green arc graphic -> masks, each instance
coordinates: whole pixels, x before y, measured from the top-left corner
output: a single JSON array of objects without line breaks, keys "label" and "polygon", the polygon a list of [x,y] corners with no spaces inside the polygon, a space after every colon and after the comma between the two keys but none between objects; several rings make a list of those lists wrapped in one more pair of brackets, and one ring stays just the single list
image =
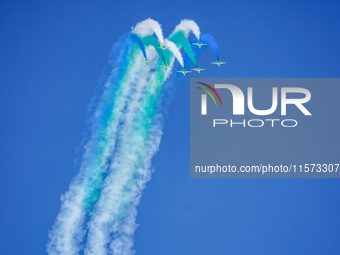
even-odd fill
[{"label": "green arc graphic", "polygon": [[216,100],[215,99],[211,93],[207,90],[203,88],[197,87],[197,88],[202,90],[206,92],[206,93],[210,95],[210,96],[213,100],[215,104],[216,107],[217,105]]}]

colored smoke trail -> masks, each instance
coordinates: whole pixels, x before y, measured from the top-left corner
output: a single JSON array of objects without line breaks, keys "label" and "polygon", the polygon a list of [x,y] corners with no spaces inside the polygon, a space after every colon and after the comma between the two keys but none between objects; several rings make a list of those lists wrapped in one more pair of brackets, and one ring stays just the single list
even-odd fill
[{"label": "colored smoke trail", "polygon": [[[179,51],[183,48],[193,63],[197,63],[188,38],[190,31],[199,36],[199,27],[192,21],[186,20],[177,26],[167,42],[163,37],[160,25],[155,20],[148,19],[137,24],[132,33],[124,38],[117,44],[116,61],[104,86],[102,95],[98,103],[92,119],[91,136],[86,145],[79,173],[72,182],[69,189],[62,197],[62,205],[53,228],[49,235],[50,239],[47,248],[49,254],[63,254],[71,255],[83,252],[88,255],[115,254],[133,254],[133,237],[137,226],[136,221],[137,209],[142,193],[152,173],[151,164],[151,159],[158,149],[161,140],[163,123],[161,105],[163,95],[162,91],[164,84],[172,73],[172,68],[166,71],[159,66],[164,63],[172,65],[176,58],[183,66],[183,58]],[[167,43],[173,48],[170,54],[163,54],[163,50],[156,48]],[[141,61],[147,57],[154,61],[147,65]]]},{"label": "colored smoke trail", "polygon": [[[136,227],[135,217],[136,215],[136,207],[139,203],[141,193],[150,177],[151,173],[150,167],[152,157],[157,150],[160,142],[162,131],[162,126],[156,114],[160,96],[160,92],[162,84],[162,76],[164,77],[163,71],[156,74],[155,81],[150,88],[145,94],[145,99],[140,106],[140,110],[135,120],[135,124],[130,130],[125,130],[125,134],[122,137],[122,147],[112,164],[112,168],[102,191],[102,195],[99,200],[93,216],[89,223],[89,230],[87,250],[88,254],[106,254],[106,247],[109,242],[109,237],[112,235],[118,237],[110,243],[110,248],[113,254],[132,254],[133,235]],[[126,169],[120,172],[119,169]]]},{"label": "colored smoke trail", "polygon": [[[63,203],[55,224],[50,236],[51,239],[48,248],[50,254],[77,254],[79,251],[79,246],[84,235],[84,228],[83,226],[86,215],[98,198],[100,189],[102,188],[102,179],[108,167],[108,161],[116,147],[117,139],[122,128],[120,124],[125,115],[125,107],[131,102],[135,100],[133,91],[136,85],[144,81],[140,78],[149,79],[145,74],[151,73],[152,65],[148,66],[135,60],[140,54],[136,47],[130,49],[130,54],[124,54],[129,46],[127,41],[121,57],[120,67],[114,72],[113,72],[105,86],[104,92],[94,115],[93,134],[85,149],[85,153],[83,157],[80,172],[71,185],[69,190],[62,198]],[[124,64],[126,58],[128,61]]]},{"label": "colored smoke trail", "polygon": [[169,41],[171,41],[177,45],[179,46],[177,47],[183,48],[185,52],[189,57],[192,63],[196,66],[198,66],[197,65],[194,52],[193,51],[184,31],[180,30],[179,30],[175,32],[169,37]]},{"label": "colored smoke trail", "polygon": [[141,40],[137,34],[131,33],[130,32],[131,39],[137,43],[141,50],[145,59],[147,59],[147,56],[145,51],[145,47],[142,40]]},{"label": "colored smoke trail", "polygon": [[163,33],[160,24],[156,21],[150,18],[138,23],[135,27],[132,32],[137,34],[141,36],[151,35],[155,34],[159,42],[163,45],[164,41]]},{"label": "colored smoke trail", "polygon": [[[172,53],[174,57],[175,57],[182,67],[184,67],[184,63],[183,58],[181,54],[180,50],[175,43],[166,39],[165,40],[166,45],[170,47],[168,53],[167,51],[166,59],[170,59],[171,57],[170,51]],[[170,62],[169,60],[168,62]]]},{"label": "colored smoke trail", "polygon": [[145,47],[150,46],[154,47],[157,52],[159,56],[163,61],[164,64],[166,64],[166,62],[163,51],[159,48],[161,45],[157,39],[153,36],[146,36],[142,38],[142,41]]},{"label": "colored smoke trail", "polygon": [[215,55],[218,61],[219,61],[219,50],[218,45],[216,40],[212,35],[208,34],[201,34],[200,40],[202,41],[200,42],[207,43],[207,45],[211,48]]},{"label": "colored smoke trail", "polygon": [[186,20],[182,20],[179,25],[176,26],[174,30],[174,33],[180,30],[184,32],[186,38],[188,38],[188,37],[191,31],[194,34],[198,41],[199,39],[200,41],[200,29],[198,25],[192,20],[190,20],[184,19]]}]

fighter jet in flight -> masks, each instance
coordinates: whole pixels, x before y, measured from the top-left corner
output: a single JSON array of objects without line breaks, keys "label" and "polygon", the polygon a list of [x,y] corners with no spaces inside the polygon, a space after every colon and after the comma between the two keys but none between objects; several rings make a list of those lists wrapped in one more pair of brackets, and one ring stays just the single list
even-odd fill
[{"label": "fighter jet in flight", "polygon": [[199,73],[204,70],[206,69],[202,69],[198,67],[195,68],[190,70],[198,71],[197,72]]},{"label": "fighter jet in flight", "polygon": [[207,44],[200,42],[196,42],[198,43],[193,43],[191,44],[196,45],[200,48],[204,45],[208,45]]},{"label": "fighter jet in flight", "polygon": [[164,52],[168,49],[170,49],[170,47],[163,45],[164,46],[156,47],[162,49]]},{"label": "fighter jet in flight", "polygon": [[182,73],[185,77],[186,73],[190,73],[192,71],[188,71],[184,69],[180,71],[176,71]]},{"label": "fighter jet in flight", "polygon": [[212,62],[212,64],[216,64],[219,68],[222,64],[226,64],[226,62],[216,61],[218,62]]},{"label": "fighter jet in flight", "polygon": [[164,65],[159,66],[163,68],[166,70],[167,70],[173,66],[169,65],[164,64]]},{"label": "fighter jet in flight", "polygon": [[142,62],[143,62],[147,65],[154,60],[150,60],[146,59],[141,61]]}]

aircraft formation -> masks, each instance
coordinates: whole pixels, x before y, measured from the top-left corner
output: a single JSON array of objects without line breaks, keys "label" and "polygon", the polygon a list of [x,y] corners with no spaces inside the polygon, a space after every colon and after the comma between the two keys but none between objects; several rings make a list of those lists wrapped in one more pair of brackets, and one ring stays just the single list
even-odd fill
[{"label": "aircraft formation", "polygon": [[[224,64],[226,64],[226,62],[224,62],[217,60],[219,61],[213,62],[210,63],[217,65],[219,67]],[[202,73],[200,72],[205,70],[206,69],[199,68],[197,65],[196,68],[190,69],[193,71],[197,71],[195,72]],[[191,44],[198,46],[200,48],[203,46],[207,45],[206,43],[198,42],[194,43]],[[185,77],[186,74],[191,72],[191,71],[184,69],[181,70],[176,72],[182,73]],[[165,51],[170,49],[170,47],[165,45],[159,47],[156,47],[162,49],[165,53]],[[173,66],[165,64],[160,66],[160,67],[165,68],[163,69],[167,70]],[[141,61],[143,62],[147,65],[154,60],[150,60],[146,58],[145,59]]]}]

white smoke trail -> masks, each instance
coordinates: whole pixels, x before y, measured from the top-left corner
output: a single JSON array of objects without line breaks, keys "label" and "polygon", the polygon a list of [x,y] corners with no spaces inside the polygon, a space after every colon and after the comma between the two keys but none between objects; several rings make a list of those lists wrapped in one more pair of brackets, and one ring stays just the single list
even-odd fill
[{"label": "white smoke trail", "polygon": [[118,237],[111,242],[110,247],[112,254],[128,254],[126,255],[134,254],[134,251],[132,250],[134,242],[133,237],[134,237],[134,233],[138,225],[137,226],[136,220],[137,212],[136,208],[140,201],[141,195],[142,197],[142,192],[145,188],[146,184],[149,180],[151,176],[152,172],[151,167],[151,160],[154,155],[158,150],[161,139],[162,133],[162,126],[159,120],[154,127],[152,132],[152,136],[151,141],[145,151],[145,157],[143,165],[140,167],[138,171],[141,176],[135,184],[135,186],[131,195],[135,197],[130,205],[129,212],[127,217],[123,223],[117,227],[118,231],[116,232]]},{"label": "white smoke trail", "polygon": [[185,34],[186,37],[188,37],[191,31],[192,32],[193,32],[195,36],[199,41],[200,39],[200,29],[198,25],[192,20],[186,19],[184,19],[176,26],[172,34],[178,31],[178,30],[182,30]]},{"label": "white smoke trail", "polygon": [[182,67],[184,67],[184,63],[182,55],[179,49],[176,45],[176,44],[171,41],[170,41],[166,39],[164,41],[165,45],[170,47],[169,49],[173,54],[176,58]]},{"label": "white smoke trail", "polygon": [[[87,243],[84,253],[90,255],[122,254],[126,255],[133,254],[133,236],[137,227],[136,220],[136,207],[139,203],[143,190],[152,173],[151,166],[151,159],[158,149],[162,134],[162,116],[156,114],[161,94],[162,86],[172,72],[172,67],[166,71],[155,66],[163,63],[152,46],[146,48],[149,57],[155,61],[148,65],[141,63],[142,55],[140,51],[135,51],[128,56],[128,64],[124,77],[119,79],[116,91],[104,92],[102,99],[104,107],[106,103],[112,101],[111,95],[115,94],[113,107],[104,134],[100,133],[100,140],[98,144],[98,135],[95,133],[87,145],[80,172],[71,184],[69,190],[62,198],[63,203],[55,224],[50,234],[50,241],[48,245],[48,254],[76,255],[81,251],[81,243],[86,233],[84,229],[84,222],[87,216],[87,199],[100,187],[100,198],[90,198],[96,203],[93,212],[89,215]],[[178,47],[172,42],[164,39],[160,25],[151,18],[137,24],[133,32],[141,36],[155,34],[162,45],[166,44],[171,47],[174,57],[170,56],[170,66],[174,63],[175,57],[183,67],[183,58]],[[192,21],[184,19],[175,29],[174,33],[179,30],[183,31],[187,37],[191,31],[199,38],[200,34],[199,27]],[[106,90],[112,90],[112,78],[105,85]],[[93,157],[92,145],[97,143],[99,148]],[[102,114],[101,109],[94,114],[100,118]],[[104,182],[102,179],[107,167],[109,167]]]},{"label": "white smoke trail", "polygon": [[[113,234],[118,237],[111,243],[111,249],[116,251],[123,250],[125,251],[113,254],[130,254],[132,246],[127,244],[132,243],[132,238],[135,229],[132,224],[135,220],[134,213],[143,189],[151,174],[150,167],[150,162],[152,157],[157,150],[160,140],[161,130],[157,129],[152,133],[150,133],[151,137],[147,138],[149,130],[142,127],[144,119],[136,120],[136,113],[143,114],[143,111],[150,111],[145,106],[145,102],[137,100],[135,104],[130,106],[129,114],[126,114],[126,118],[123,131],[120,136],[120,147],[112,160],[110,172],[106,178],[104,186],[101,192],[101,196],[98,202],[88,225],[89,229],[87,248],[84,254],[91,254],[102,255],[107,254],[107,246],[110,242],[110,236]],[[143,91],[147,84],[150,91],[150,85],[140,80],[137,85],[137,91]],[[154,78],[158,73],[153,73],[152,81],[160,83]],[[134,181],[134,175],[140,176]],[[154,128],[160,125],[150,126]],[[146,142],[150,143],[147,146]],[[126,241],[122,242],[123,238]]]},{"label": "white smoke trail", "polygon": [[[91,255],[121,254],[128,255],[135,253],[132,251],[133,243],[133,236],[137,227],[136,220],[137,211],[136,207],[139,203],[141,196],[147,182],[150,178],[151,174],[151,160],[153,156],[158,149],[162,133],[160,125],[155,125],[152,137],[147,147],[142,141],[144,139],[140,137],[133,137],[141,140],[136,151],[132,149],[131,145],[126,146],[119,159],[116,160],[112,168],[113,174],[108,178],[100,200],[92,218],[89,224],[88,248],[84,254]],[[144,159],[141,165],[140,164],[136,170],[135,165],[138,160],[134,155],[144,149],[143,155]],[[137,181],[132,178],[134,174],[138,175]],[[106,247],[110,243],[110,252],[108,252]],[[109,237],[113,235],[113,240]],[[133,147],[137,146],[134,143]]]},{"label": "white smoke trail", "polygon": [[[50,241],[48,245],[48,254],[65,254],[69,255],[78,254],[80,249],[79,245],[83,238],[84,234],[83,225],[86,215],[86,210],[84,201],[89,193],[87,189],[91,188],[91,179],[101,178],[103,171],[106,167],[107,158],[112,155],[112,152],[115,147],[116,137],[119,130],[119,124],[124,114],[124,108],[128,102],[134,100],[131,97],[131,89],[133,89],[141,76],[145,77],[144,73],[150,73],[152,65],[148,66],[140,62],[141,56],[140,52],[136,52],[132,58],[137,59],[130,68],[129,76],[121,80],[125,83],[117,89],[115,107],[112,113],[115,119],[111,122],[104,139],[107,143],[100,155],[96,158],[96,166],[91,165],[92,156],[91,151],[92,143],[96,143],[96,133],[87,145],[80,172],[71,184],[69,190],[62,198],[62,206],[50,235]],[[111,86],[107,83],[105,87]]]},{"label": "white smoke trail", "polygon": [[140,22],[133,28],[132,32],[141,36],[142,36],[150,35],[155,34],[162,46],[164,42],[164,39],[162,29],[159,23],[156,21],[150,18],[149,18],[145,20],[141,22]]},{"label": "white smoke trail", "polygon": [[[146,121],[155,121],[155,124],[137,122],[133,124],[133,118],[129,118],[129,121],[125,124],[126,128],[121,136],[121,147],[112,162],[110,172],[105,181],[105,184],[101,192],[101,196],[98,202],[88,225],[89,228],[88,241],[85,253],[87,255],[127,254],[125,255],[135,254],[132,250],[133,244],[133,236],[137,227],[136,220],[137,211],[136,207],[139,203],[142,192],[151,175],[151,159],[158,149],[162,133],[162,126],[159,117],[154,120],[146,119]],[[158,98],[161,87],[172,72],[171,68],[165,72],[162,70],[156,73],[152,83],[148,85],[148,92]],[[141,116],[145,112],[149,111],[148,107],[141,107]],[[173,48],[178,50],[175,55],[180,52],[177,46],[173,43]],[[169,62],[173,64],[175,58],[171,57]],[[107,247],[110,243],[110,253],[108,253]],[[150,137],[146,139],[147,132],[150,132]],[[149,99],[146,97],[143,103]],[[149,128],[144,126],[151,126]]]}]

